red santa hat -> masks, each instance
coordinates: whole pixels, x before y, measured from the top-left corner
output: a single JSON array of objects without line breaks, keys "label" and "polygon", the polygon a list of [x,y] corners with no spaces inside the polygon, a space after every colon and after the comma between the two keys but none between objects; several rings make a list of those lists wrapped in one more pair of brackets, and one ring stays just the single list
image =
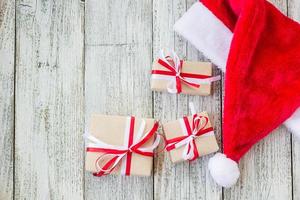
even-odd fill
[{"label": "red santa hat", "polygon": [[300,96],[297,92],[300,88],[300,25],[282,14],[275,7],[265,0],[204,0],[194,4],[174,26],[175,30],[194,45],[226,73],[223,138],[224,154],[217,154],[209,161],[209,171],[218,184],[227,187],[234,185],[240,175],[237,163],[240,159],[253,145],[266,136],[283,122],[296,135],[300,136],[300,108]]}]

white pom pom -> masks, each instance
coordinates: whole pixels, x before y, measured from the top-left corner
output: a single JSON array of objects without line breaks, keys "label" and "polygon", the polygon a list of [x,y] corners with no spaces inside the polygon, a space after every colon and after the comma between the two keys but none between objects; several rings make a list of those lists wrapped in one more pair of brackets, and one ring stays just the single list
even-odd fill
[{"label": "white pom pom", "polygon": [[293,114],[290,118],[287,119],[284,123],[289,130],[296,136],[299,141],[300,139],[300,125],[299,127],[300,121],[300,108],[298,108]]},{"label": "white pom pom", "polygon": [[234,185],[237,181],[240,175],[240,170],[239,172],[238,164],[234,161],[228,158],[227,158],[225,154],[218,153],[211,158],[210,159],[208,165],[209,170],[211,175],[216,182],[220,185],[226,188],[228,188]]}]

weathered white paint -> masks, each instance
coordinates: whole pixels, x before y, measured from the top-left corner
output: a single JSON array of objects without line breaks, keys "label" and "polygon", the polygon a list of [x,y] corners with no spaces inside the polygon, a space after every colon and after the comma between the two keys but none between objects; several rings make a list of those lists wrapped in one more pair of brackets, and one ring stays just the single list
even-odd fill
[{"label": "weathered white paint", "polygon": [[[212,179],[208,171],[208,162],[209,158],[214,155],[208,155],[201,158],[194,163],[196,164],[190,163],[190,175],[191,179],[190,186],[191,199],[203,199],[216,200],[222,198],[222,190]],[[218,143],[221,149],[221,137],[222,115],[222,80],[217,82],[213,83],[212,91],[212,95],[207,97],[189,96],[189,101],[194,103],[198,109],[198,110],[207,111],[212,122],[214,127],[216,136],[218,139]],[[191,44],[188,44],[187,53],[187,60],[199,60],[208,61],[205,57],[196,50]],[[218,75],[222,73],[218,68],[214,66],[213,69],[213,75]],[[187,9],[196,2],[193,0],[187,0]]]},{"label": "weathered white paint", "polygon": [[[155,199],[220,199],[222,196],[222,190],[216,186],[214,182],[210,178],[207,172],[207,163],[210,156],[206,156],[191,163],[186,162],[174,165],[170,161],[168,152],[156,158],[155,166],[154,189]],[[203,60],[203,56],[200,56],[196,50],[185,42],[182,38],[174,33],[173,26],[176,20],[186,11],[187,7],[191,6],[192,1],[164,1],[154,0],[153,13],[153,35],[153,54],[155,59],[160,48],[166,47],[173,48],[181,58],[191,60]],[[214,123],[217,127],[216,132],[220,134],[221,107],[220,84],[214,84],[213,95],[209,97],[202,97],[183,95],[173,95],[166,93],[154,93],[154,116],[161,119],[162,123],[170,120],[174,120],[185,115],[189,115],[188,104],[189,101],[194,102],[198,111],[208,111],[213,119]]]},{"label": "weathered white paint", "polygon": [[17,27],[16,42],[16,100],[15,153],[15,199],[83,199],[83,155],[82,150],[83,146],[82,135],[84,122],[83,113],[83,80],[84,76],[83,59],[83,5],[77,0],[58,0],[54,1],[18,0],[16,6],[16,23]]},{"label": "weathered white paint", "polygon": [[15,36],[15,0],[9,1],[0,1],[0,164],[0,199],[4,200],[13,198],[13,171],[14,127],[14,56],[15,50],[14,46]]},{"label": "weathered white paint", "polygon": [[[173,31],[173,23],[197,0],[127,0],[123,1],[89,0],[84,3],[78,0],[17,0],[16,4],[12,1],[0,1],[0,163],[0,199],[12,199],[14,194],[15,199],[204,199],[256,199],[293,199],[300,199],[300,147],[299,142],[291,138],[287,130],[281,127],[253,148],[241,161],[241,178],[237,186],[223,191],[211,179],[207,169],[208,155],[192,163],[172,164],[167,153],[159,155],[154,164],[154,176],[145,178],[112,176],[96,178],[83,170],[84,156],[82,135],[84,127],[84,116],[87,125],[92,112],[108,114],[134,115],[144,117],[155,117],[163,122],[176,119],[188,113],[188,103],[192,101],[199,110],[206,110],[210,113],[220,144],[222,100],[224,96],[224,83],[214,83],[213,96],[203,97],[152,92],[149,88],[149,73],[152,61],[161,47],[174,48],[181,58],[191,60],[206,60],[202,55]],[[300,20],[300,0],[274,0],[273,3],[296,20]],[[16,11],[16,53],[14,47],[15,7]],[[16,81],[15,106],[14,105],[14,81]],[[13,160],[15,156],[15,175],[13,176]],[[221,73],[214,68],[215,75]],[[16,59],[16,67],[14,70],[14,59]],[[15,146],[13,141],[15,128]],[[14,117],[16,124],[14,128]]]},{"label": "weathered white paint", "polygon": [[[174,49],[180,58],[186,55],[186,44],[180,38],[175,36],[173,29],[173,25],[176,19],[185,12],[186,8],[185,1],[177,0],[174,1],[170,0],[163,1],[159,0],[153,0],[153,59],[157,58],[159,50],[165,47]],[[155,159],[154,190],[154,199],[189,199],[189,186],[190,182],[189,173],[189,163],[180,163],[175,166],[170,160],[168,153],[163,153]],[[188,99],[187,95],[180,95],[156,92],[153,93],[154,103],[154,117],[160,119],[162,124],[163,123],[170,120],[174,120],[179,117],[188,112]]]},{"label": "weathered white paint", "polygon": [[[86,2],[86,21],[85,25],[86,35],[86,46],[85,59],[86,63],[85,84],[85,92],[86,124],[88,126],[91,113],[96,113],[116,115],[134,115],[137,117],[152,117],[152,94],[149,82],[150,77],[149,73],[152,61],[151,57],[152,51],[152,8],[151,0],[125,0],[121,1],[101,0],[90,0]],[[113,175],[102,177],[93,177],[90,172],[86,172],[85,184],[86,194],[86,199],[153,199],[153,177],[125,177]]]}]

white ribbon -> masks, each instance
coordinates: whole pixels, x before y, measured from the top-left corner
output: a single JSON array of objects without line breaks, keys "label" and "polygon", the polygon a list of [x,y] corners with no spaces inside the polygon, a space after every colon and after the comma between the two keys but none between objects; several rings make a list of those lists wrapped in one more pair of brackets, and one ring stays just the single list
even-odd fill
[{"label": "white ribbon", "polygon": [[[118,150],[127,150],[131,151],[131,148],[141,141],[147,136],[149,132],[143,135],[146,123],[144,119],[142,121],[136,136],[132,145],[128,147],[128,142],[130,126],[131,117],[127,117],[126,122],[126,126],[124,134],[124,142],[123,146],[111,145],[103,142],[99,140],[96,137],[92,136],[87,130],[83,136],[85,138],[86,142],[86,147],[89,148],[102,148]],[[101,171],[108,173],[123,159],[122,161],[121,172],[122,175],[125,175],[126,167],[127,151],[126,153],[120,154],[103,154],[103,155],[99,157],[98,161],[96,163],[96,168],[98,172]],[[117,160],[114,163],[110,168],[111,169],[103,170],[100,165],[100,161],[105,159],[105,157],[110,156],[114,155],[112,156],[118,156]],[[157,146],[159,145],[160,141],[160,135],[156,135],[156,138],[154,142],[150,146],[146,147],[139,147],[138,150],[139,150],[146,153],[152,153]]]},{"label": "white ribbon", "polygon": [[[215,81],[221,80],[221,76],[217,76],[203,79],[195,78],[185,78],[180,75],[181,74],[180,67],[180,60],[177,54],[172,50],[168,50],[168,56],[166,56],[165,51],[165,49],[161,49],[159,52],[159,59],[163,60],[166,63],[172,68],[176,71],[176,76],[167,75],[159,74],[152,74],[151,77],[152,80],[164,80],[168,81],[167,88],[168,92],[173,94],[178,93],[176,86],[176,77],[180,77],[179,78],[187,81],[188,82],[195,84],[209,84]],[[170,63],[171,60],[174,63]],[[171,59],[166,59],[169,57]]]},{"label": "white ribbon", "polygon": [[[204,137],[206,137],[214,135],[214,131],[211,131],[200,136],[196,136],[197,132],[202,128],[205,122],[204,119],[199,116],[198,116],[194,119],[193,123],[195,123],[196,120],[200,120],[200,122],[199,126],[195,128],[192,132],[192,134],[188,136],[188,137],[181,141],[176,144],[175,145],[176,148],[178,148],[185,145],[184,149],[182,153],[182,156],[184,160],[189,160],[193,158],[194,156],[194,148],[196,148],[193,144],[193,140],[197,138]],[[184,135],[188,135],[187,127],[186,126],[183,119],[179,119],[179,120],[181,128],[184,134]],[[194,105],[191,101],[189,104],[189,105],[191,112],[192,115],[196,114]],[[191,148],[188,152],[189,144]]]},{"label": "white ribbon", "polygon": [[[166,63],[172,68],[176,71],[176,76],[182,78],[180,75],[181,71],[180,70],[180,60],[177,54],[172,49],[169,54],[171,55],[167,56],[171,58],[172,59],[166,59],[167,57],[165,54],[164,49],[161,49],[159,53],[159,59],[163,60]],[[170,93],[174,94],[178,92],[176,86],[176,77],[172,76],[165,75],[153,74],[152,77],[152,79],[168,80],[169,82],[167,86],[167,91]],[[171,60],[173,63],[168,62]]]}]

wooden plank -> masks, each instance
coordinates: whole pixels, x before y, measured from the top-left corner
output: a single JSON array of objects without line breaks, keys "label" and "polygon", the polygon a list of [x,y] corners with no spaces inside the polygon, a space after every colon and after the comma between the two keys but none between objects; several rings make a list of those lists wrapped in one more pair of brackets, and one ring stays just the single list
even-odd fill
[{"label": "wooden plank", "polygon": [[[205,156],[190,164],[187,162],[174,165],[170,161],[168,153],[160,155],[156,160],[155,165],[155,178],[154,189],[155,199],[220,199],[222,195],[222,191],[209,177],[207,169],[207,165],[209,156]],[[154,33],[154,47],[153,52],[156,58],[156,56],[160,48],[166,47],[175,49],[179,56],[184,59],[193,60],[203,60],[203,56],[199,55],[195,49],[189,45],[179,36],[174,33],[173,26],[176,20],[181,17],[188,7],[192,5],[193,1],[160,1],[156,0],[153,9],[154,16],[153,35]],[[166,93],[162,93],[154,92],[154,116],[162,120],[162,123],[179,118],[189,113],[188,106],[189,101],[194,102],[196,107],[199,111],[204,110],[208,111],[213,118],[215,126],[220,127],[221,112],[220,87],[220,83],[214,86],[214,95],[207,97],[201,97],[185,95],[174,95]],[[220,135],[220,128],[215,131]]]},{"label": "wooden plank", "polygon": [[0,153],[0,199],[4,200],[13,198],[13,165],[14,137],[14,61],[15,47],[14,43],[15,37],[15,0],[9,1],[1,1],[0,4]]},{"label": "wooden plank", "polygon": [[[211,154],[203,157],[191,163],[190,164],[190,170],[189,174],[190,178],[190,199],[222,199],[222,190],[213,180],[210,175],[208,171],[208,160],[215,154]],[[188,98],[189,102],[194,102],[196,110],[203,111],[207,111],[209,115],[210,119],[213,123],[213,128],[214,126],[216,136],[218,140],[218,143],[221,149],[221,126],[222,122],[221,120],[222,116],[221,103],[222,103],[221,88],[222,85],[220,81],[219,83],[214,83],[212,89],[213,93],[210,97],[190,96]],[[187,60],[198,61],[200,60],[205,61],[209,61],[201,54],[199,54],[197,50],[188,44]],[[218,75],[222,72],[215,67],[214,68],[214,75]]]},{"label": "wooden plank", "polygon": [[[159,50],[162,48],[167,48],[174,49],[177,53],[179,57],[184,58],[186,55],[186,44],[180,37],[176,36],[173,30],[173,25],[177,19],[186,11],[186,2],[179,0],[165,0],[167,1],[153,0],[153,7],[153,51],[154,59],[157,58]],[[165,152],[160,154],[155,161],[154,188],[154,199],[190,199],[189,186],[190,182],[189,171],[189,163],[182,163],[175,165],[170,161],[169,154]],[[188,112],[188,99],[187,95],[175,95],[164,93],[154,92],[154,114],[155,118],[160,119],[162,123],[172,120],[175,120],[179,117],[181,117]]]},{"label": "wooden plank", "polygon": [[[298,200],[296,199],[300,199],[300,138],[296,138],[294,135],[292,138],[292,167],[293,177],[292,175],[293,181],[293,199]],[[300,0],[288,0],[288,16],[297,21],[300,22]]]},{"label": "wooden plank", "polygon": [[[86,126],[88,126],[91,113],[98,113],[116,115],[134,115],[138,117],[152,117],[152,95],[149,82],[152,57],[152,0],[128,0],[118,1],[104,0],[100,1],[96,0],[90,0],[86,2],[86,22],[85,26],[86,34],[86,65],[85,88],[86,104],[85,102],[86,114]],[[86,199],[153,199],[153,177],[125,177],[116,175],[112,175],[104,177],[93,177],[90,172],[86,172],[85,185]]]},{"label": "wooden plank", "polygon": [[[208,164],[209,158],[213,156],[214,154],[203,157],[194,162],[190,163],[190,191],[191,199],[207,199],[211,200],[216,199],[222,199],[222,188],[218,186],[211,177],[208,170]],[[221,142],[222,120],[222,83],[223,82],[219,81],[212,84],[213,86],[212,91],[212,95],[207,97],[195,96],[189,96],[189,102],[194,102],[196,109],[200,111],[207,111],[212,122],[214,127],[216,136],[218,140],[218,143],[221,149]],[[196,61],[194,60],[209,61],[190,44],[188,44],[187,55],[187,60]],[[221,70],[218,70],[215,65],[213,68],[213,75],[221,75]],[[187,8],[191,7],[195,2],[194,0],[187,0]]]},{"label": "wooden plank", "polygon": [[17,49],[16,60],[16,116],[15,139],[15,199],[83,199],[83,142],[82,138],[83,128],[83,46],[83,17],[84,5],[77,0],[46,1],[26,0],[18,0],[16,6],[17,18],[16,22],[17,26],[16,45]]},{"label": "wooden plank", "polygon": [[[244,199],[242,200],[251,199],[255,200],[262,199],[270,199],[275,200],[292,199],[292,195],[291,158],[291,152],[290,135],[286,129],[282,126],[252,148],[241,160],[239,166],[241,171],[241,175],[238,184],[232,188],[224,190],[224,199]],[[285,0],[272,0],[273,4],[286,13],[287,4]]]}]

